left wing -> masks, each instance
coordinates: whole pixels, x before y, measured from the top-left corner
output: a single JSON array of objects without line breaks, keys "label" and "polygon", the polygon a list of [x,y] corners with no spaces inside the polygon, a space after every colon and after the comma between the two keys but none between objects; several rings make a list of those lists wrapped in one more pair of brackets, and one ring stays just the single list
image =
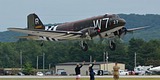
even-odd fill
[{"label": "left wing", "polygon": [[72,31],[52,31],[38,30],[32,30],[17,28],[8,28],[8,30],[12,31],[19,32],[27,34],[30,34],[36,36],[40,36],[52,38],[61,39],[80,39],[82,35],[83,35],[81,31],[76,31],[78,32]]}]

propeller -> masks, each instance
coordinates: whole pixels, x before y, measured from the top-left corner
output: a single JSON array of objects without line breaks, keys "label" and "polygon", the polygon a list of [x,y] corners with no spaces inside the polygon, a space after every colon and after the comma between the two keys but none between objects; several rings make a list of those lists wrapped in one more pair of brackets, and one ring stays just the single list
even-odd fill
[{"label": "propeller", "polygon": [[124,36],[125,34],[126,36],[127,30],[124,26],[123,28],[119,30],[119,36],[118,34],[119,38],[123,38]]},{"label": "propeller", "polygon": [[123,43],[123,39],[122,39],[124,36],[125,34],[126,36],[127,30],[124,26],[123,28],[119,30],[117,34],[121,42],[122,41]]}]

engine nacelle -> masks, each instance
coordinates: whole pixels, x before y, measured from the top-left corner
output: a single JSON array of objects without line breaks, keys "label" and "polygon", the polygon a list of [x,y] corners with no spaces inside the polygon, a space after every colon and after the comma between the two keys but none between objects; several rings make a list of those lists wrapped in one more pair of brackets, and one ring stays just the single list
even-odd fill
[{"label": "engine nacelle", "polygon": [[114,35],[119,37],[120,38],[124,36],[126,34],[127,30],[127,29],[123,27],[123,28],[119,30],[114,32]]},{"label": "engine nacelle", "polygon": [[98,34],[99,32],[98,31],[100,30],[98,30],[93,27],[88,27],[90,28],[86,28],[80,31],[85,34],[84,35],[84,36],[88,36],[93,37],[93,36]]}]

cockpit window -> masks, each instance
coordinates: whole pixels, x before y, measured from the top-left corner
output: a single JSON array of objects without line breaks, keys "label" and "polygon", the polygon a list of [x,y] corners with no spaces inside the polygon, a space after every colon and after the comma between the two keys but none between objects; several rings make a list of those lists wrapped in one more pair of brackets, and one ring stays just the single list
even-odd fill
[{"label": "cockpit window", "polygon": [[105,14],[104,17],[115,18],[121,18],[116,14]]},{"label": "cockpit window", "polygon": [[104,17],[107,17],[108,15],[109,14],[105,14]]},{"label": "cockpit window", "polygon": [[116,18],[120,18],[117,14],[113,14],[113,17]]}]

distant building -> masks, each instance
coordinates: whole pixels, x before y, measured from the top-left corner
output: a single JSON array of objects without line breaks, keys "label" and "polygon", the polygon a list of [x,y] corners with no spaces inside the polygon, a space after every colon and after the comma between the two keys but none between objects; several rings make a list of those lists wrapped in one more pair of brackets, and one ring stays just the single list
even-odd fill
[{"label": "distant building", "polygon": [[[56,68],[56,74],[61,74],[61,72],[65,72],[69,75],[75,75],[75,68],[77,63],[81,63],[80,64],[83,62],[68,62],[66,63],[60,63],[55,66]],[[106,64],[105,62],[96,62],[93,68],[95,71],[102,70],[106,70],[112,72],[113,68],[113,65],[114,67],[115,63],[110,63]],[[88,75],[88,70],[89,64],[92,64],[89,62],[85,62],[84,66],[81,68],[81,75]],[[119,66],[121,70],[125,70],[125,64],[119,63],[118,62],[118,66]]]},{"label": "distant building", "polygon": [[14,75],[21,71],[21,68],[0,68],[0,75]]}]

